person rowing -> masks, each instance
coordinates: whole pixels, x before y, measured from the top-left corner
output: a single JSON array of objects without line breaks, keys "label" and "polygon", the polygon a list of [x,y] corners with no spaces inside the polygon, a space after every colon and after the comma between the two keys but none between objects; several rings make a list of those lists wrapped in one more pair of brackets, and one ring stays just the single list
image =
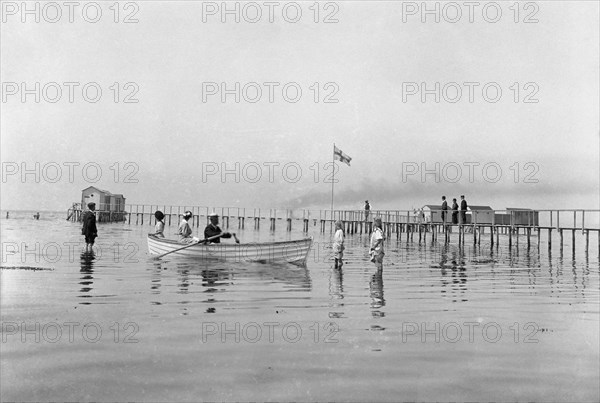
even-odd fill
[{"label": "person rowing", "polygon": [[211,243],[220,243],[220,238],[229,238],[233,237],[236,238],[236,242],[238,242],[235,235],[228,232],[223,232],[218,225],[219,221],[219,216],[213,211],[209,216],[210,223],[206,227],[204,231],[204,238],[207,239],[211,238],[217,235],[222,234],[221,236],[211,240]]}]

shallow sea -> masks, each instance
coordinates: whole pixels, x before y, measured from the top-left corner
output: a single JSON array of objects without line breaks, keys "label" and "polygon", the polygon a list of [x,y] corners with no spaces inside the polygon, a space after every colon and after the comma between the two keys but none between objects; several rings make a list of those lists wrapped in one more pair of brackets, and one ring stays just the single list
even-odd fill
[{"label": "shallow sea", "polygon": [[[377,276],[374,265],[367,260],[367,235],[347,235],[344,268],[333,269],[329,233],[320,234],[318,224],[308,230],[315,242],[306,266],[236,262],[199,262],[170,255],[158,260],[148,256],[145,237],[150,225],[100,224],[95,255],[84,254],[79,224],[65,221],[64,213],[43,213],[39,221],[17,213],[1,220],[2,257],[1,284],[1,401],[342,401],[600,401],[600,341],[599,256],[597,235],[590,236],[590,252],[584,252],[585,238],[578,232],[574,251],[568,235],[561,251],[557,236],[549,252],[545,233],[528,248],[524,235],[509,250],[506,236],[500,235],[500,245],[490,246],[487,234],[476,247],[469,236],[461,248],[454,234],[448,246],[427,236],[423,242],[388,236],[383,274]],[[276,231],[231,228],[243,242],[302,238],[301,231],[286,232],[282,222]],[[166,228],[167,235],[177,231],[174,225]]]}]

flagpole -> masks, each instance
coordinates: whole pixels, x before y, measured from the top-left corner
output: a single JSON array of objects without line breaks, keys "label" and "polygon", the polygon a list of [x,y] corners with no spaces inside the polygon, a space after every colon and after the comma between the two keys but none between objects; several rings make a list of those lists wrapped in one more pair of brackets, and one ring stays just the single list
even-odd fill
[{"label": "flagpole", "polygon": [[334,148],[332,156],[332,184],[331,205],[331,216],[332,220],[330,226],[330,232],[332,232],[332,228],[334,219],[334,215],[333,211],[334,207],[334,189],[335,177],[334,179],[335,171],[335,142],[334,144]]}]

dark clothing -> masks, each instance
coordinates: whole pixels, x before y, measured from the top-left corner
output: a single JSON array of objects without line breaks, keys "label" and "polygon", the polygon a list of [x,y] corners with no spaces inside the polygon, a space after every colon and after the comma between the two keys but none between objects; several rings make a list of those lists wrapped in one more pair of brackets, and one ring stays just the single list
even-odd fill
[{"label": "dark clothing", "polygon": [[455,202],[453,202],[452,207],[452,223],[454,224],[458,224],[458,204]]},{"label": "dark clothing", "polygon": [[365,221],[369,219],[368,218],[370,210],[370,205],[369,203],[365,203],[364,209],[365,211]]},{"label": "dark clothing", "polygon": [[83,224],[82,229],[82,233],[85,237],[86,244],[93,244],[96,237],[97,237],[97,233],[96,220],[95,213],[91,211],[86,211],[83,215],[82,220]]},{"label": "dark clothing", "polygon": [[465,199],[461,200],[461,207],[460,205],[461,213],[461,222],[462,224],[466,224],[466,217],[467,203]]},{"label": "dark clothing", "polygon": [[[222,233],[222,230],[217,226],[212,225],[214,224],[210,224],[205,228],[204,235],[205,239],[218,235]],[[220,238],[231,238],[232,235],[230,233],[226,232],[220,237],[212,240],[209,242],[216,243],[220,243]]]},{"label": "dark clothing", "polygon": [[442,214],[441,212],[442,222],[444,222],[445,224],[446,218],[446,211],[448,210],[448,206],[446,200],[444,200],[442,204]]}]

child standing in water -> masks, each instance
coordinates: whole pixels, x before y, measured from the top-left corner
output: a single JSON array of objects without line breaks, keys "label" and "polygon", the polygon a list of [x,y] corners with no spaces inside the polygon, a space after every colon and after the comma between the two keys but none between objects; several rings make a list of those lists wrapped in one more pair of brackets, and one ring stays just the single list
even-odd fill
[{"label": "child standing in water", "polygon": [[334,255],[335,263],[335,268],[341,268],[343,264],[342,260],[343,256],[343,252],[345,248],[344,245],[344,239],[345,237],[343,228],[343,224],[339,219],[335,224],[335,228],[336,230],[334,235],[334,239],[332,247]]},{"label": "child standing in water", "polygon": [[371,235],[370,246],[370,260],[375,264],[378,271],[381,271],[383,267],[384,247],[383,242],[384,239],[382,227],[382,221],[379,217],[374,220],[374,226],[373,231]]}]

